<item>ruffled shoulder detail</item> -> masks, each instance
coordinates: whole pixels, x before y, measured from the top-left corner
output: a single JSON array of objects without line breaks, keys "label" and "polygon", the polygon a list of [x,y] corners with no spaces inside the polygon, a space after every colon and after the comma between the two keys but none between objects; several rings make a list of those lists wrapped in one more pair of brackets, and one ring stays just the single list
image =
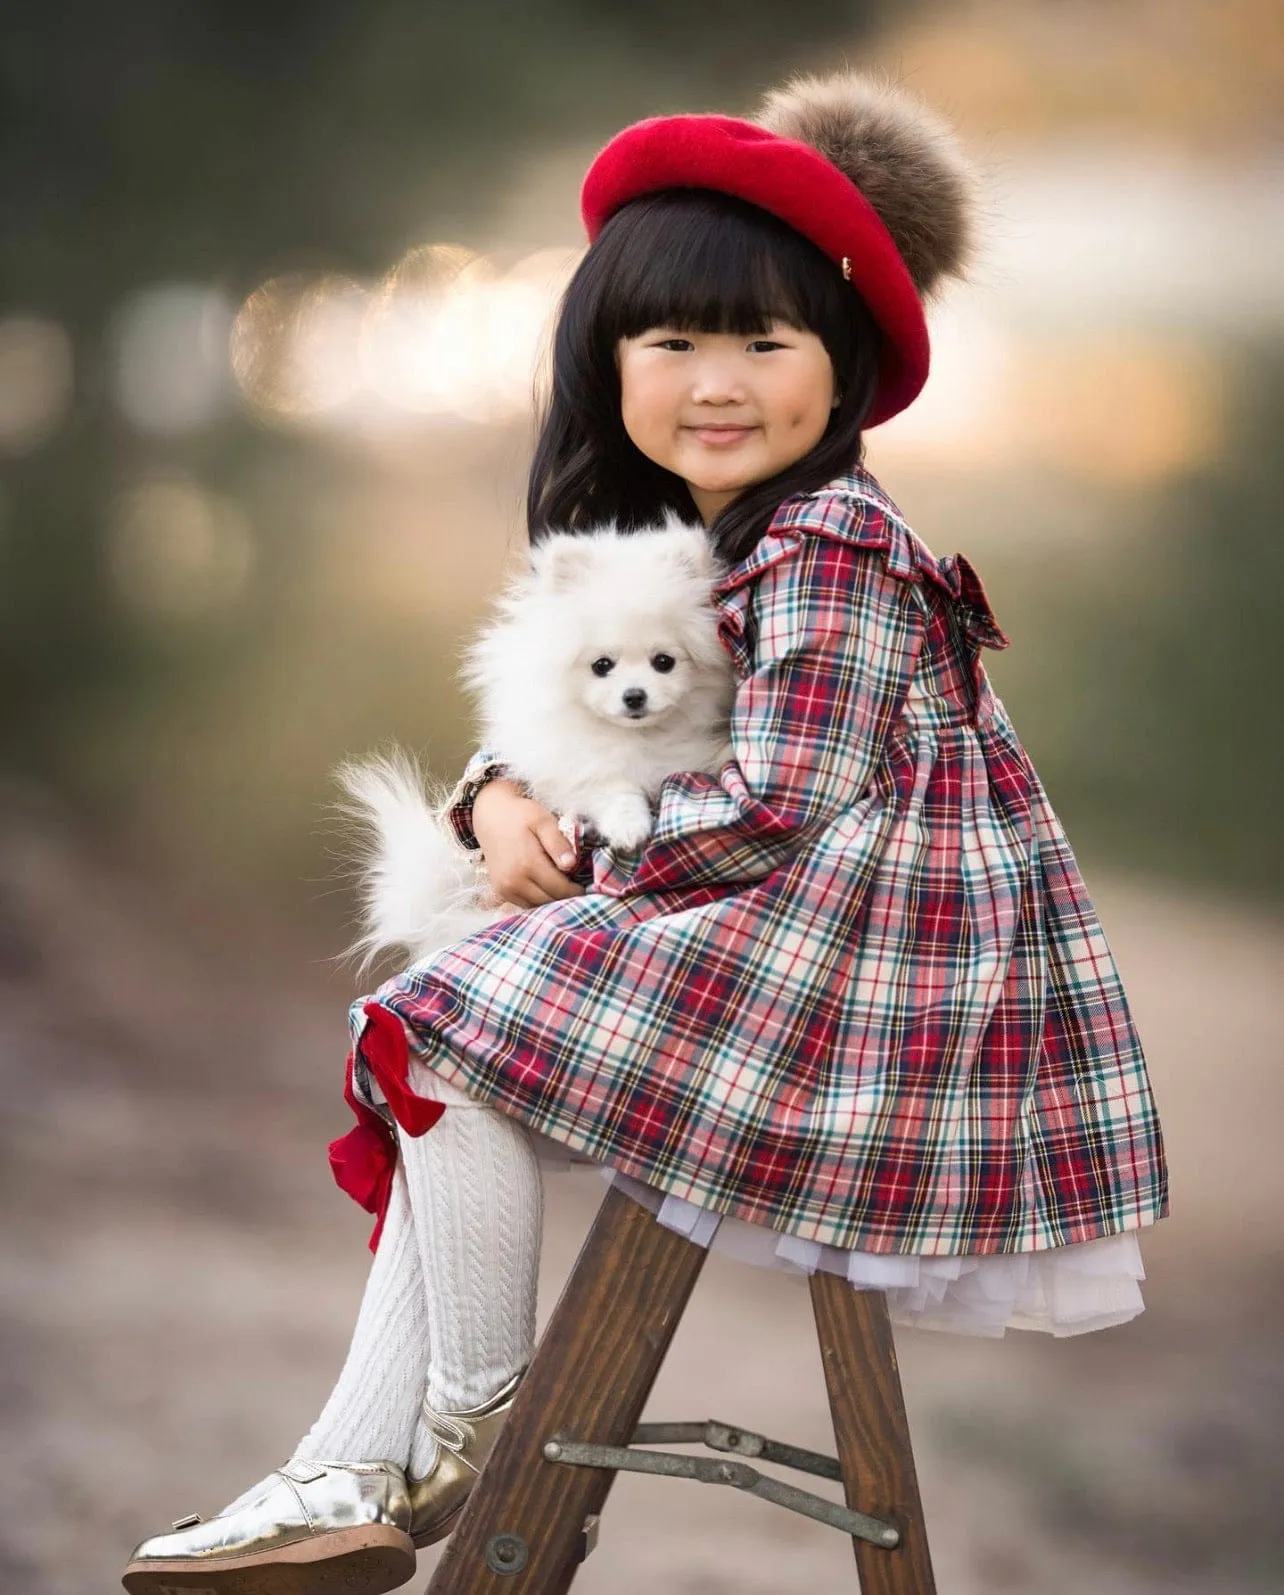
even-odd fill
[{"label": "ruffled shoulder detail", "polygon": [[859,547],[887,551],[889,571],[899,576],[910,576],[914,564],[905,558],[903,545],[875,502],[843,494],[835,485],[814,492],[784,499],[763,536],[747,556],[732,566],[713,586],[715,595],[726,595],[741,589],[768,568],[797,552],[808,535],[827,537]]},{"label": "ruffled shoulder detail", "polygon": [[826,537],[885,554],[887,572],[911,584],[931,583],[954,602],[962,630],[978,645],[1002,650],[1011,644],[994,614],[979,575],[962,553],[937,558],[906,522],[898,508],[870,473],[858,467],[819,489],[784,500],[757,546],[713,585],[717,598],[734,593],[774,564],[798,551],[807,535]]}]

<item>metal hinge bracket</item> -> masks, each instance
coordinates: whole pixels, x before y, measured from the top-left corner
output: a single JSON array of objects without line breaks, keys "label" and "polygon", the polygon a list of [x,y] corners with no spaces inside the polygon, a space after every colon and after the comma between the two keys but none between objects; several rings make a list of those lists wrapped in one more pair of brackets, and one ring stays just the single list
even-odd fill
[{"label": "metal hinge bracket", "polygon": [[541,1448],[545,1460],[557,1464],[650,1474],[731,1486],[889,1550],[901,1543],[896,1526],[761,1473],[744,1462],[690,1456],[679,1453],[632,1448],[667,1443],[699,1443],[717,1451],[752,1457],[839,1482],[843,1478],[838,1460],[713,1420],[704,1422],[640,1425],[630,1447],[599,1445],[553,1436]]}]

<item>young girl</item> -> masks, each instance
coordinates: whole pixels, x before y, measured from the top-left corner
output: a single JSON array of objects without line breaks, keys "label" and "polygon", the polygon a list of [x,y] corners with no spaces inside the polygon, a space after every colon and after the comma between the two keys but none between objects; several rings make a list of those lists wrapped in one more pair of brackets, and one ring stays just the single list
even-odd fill
[{"label": "young girl", "polygon": [[590,246],[560,306],[552,389],[530,476],[529,532],[649,523],[670,506],[704,521],[731,568],[713,594],[738,681],[730,759],[717,777],[682,771],[664,781],[653,836],[632,855],[592,846],[505,778],[498,749],[476,753],[448,810],[463,847],[482,850],[492,887],[519,910],[408,970],[353,1007],[347,1095],[359,1124],[331,1149],[338,1182],[377,1216],[373,1264],[351,1349],[333,1396],[289,1460],[208,1523],[189,1518],[138,1548],[124,1577],[131,1591],[385,1591],[411,1576],[414,1546],[449,1534],[531,1356],[541,1216],[540,1158],[550,1151],[600,1163],[666,1225],[773,1266],[839,1271],[857,1288],[886,1289],[896,1321],[994,1335],[1011,1325],[1069,1335],[1123,1321],[1141,1310],[1137,1230],[1167,1214],[1166,1163],[1143,1057],[1115,965],[1062,828],[978,656],[1008,644],[965,557],[934,557],[862,464],[862,431],[908,406],[928,375],[923,299],[969,256],[972,180],[948,129],[895,92],[845,73],[774,90],[753,122],[718,116],[656,117],[623,130],[593,161],[581,197]]}]

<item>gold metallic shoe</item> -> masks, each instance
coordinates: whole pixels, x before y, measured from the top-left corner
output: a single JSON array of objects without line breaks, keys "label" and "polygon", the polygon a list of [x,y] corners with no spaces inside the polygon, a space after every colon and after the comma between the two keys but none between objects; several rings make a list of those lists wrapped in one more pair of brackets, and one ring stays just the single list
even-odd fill
[{"label": "gold metallic shoe", "polygon": [[417,1549],[449,1536],[462,1511],[473,1486],[493,1448],[525,1371],[521,1371],[485,1404],[462,1412],[440,1413],[424,1404],[425,1418],[439,1442],[438,1458],[429,1473],[419,1480],[406,1476],[411,1508],[410,1534]]},{"label": "gold metallic shoe", "polygon": [[175,1521],[174,1532],[146,1539],[137,1546],[121,1577],[129,1595],[309,1595],[334,1588],[348,1595],[381,1595],[407,1582],[415,1573],[415,1553],[408,1531],[412,1513],[403,1469],[391,1462],[350,1463],[291,1460],[263,1481],[262,1489],[248,1505],[203,1522],[197,1515]]}]

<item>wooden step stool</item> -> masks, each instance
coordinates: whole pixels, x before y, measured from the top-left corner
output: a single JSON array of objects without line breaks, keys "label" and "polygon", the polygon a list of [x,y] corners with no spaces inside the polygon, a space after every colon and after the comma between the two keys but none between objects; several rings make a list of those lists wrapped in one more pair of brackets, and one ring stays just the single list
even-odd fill
[{"label": "wooden step stool", "polygon": [[[842,1277],[817,1271],[809,1282],[839,1455],[838,1461],[715,1422],[638,1426],[638,1420],[708,1251],[659,1224],[650,1212],[614,1186],[607,1195],[530,1365],[501,1434],[429,1584],[427,1595],[563,1595],[595,1540],[597,1519],[617,1470],[644,1471],[739,1487],[851,1533],[862,1595],[934,1595],[934,1585],[885,1293],[855,1289]],[[743,1458],[759,1458],[843,1482],[848,1508],[759,1472]],[[627,1448],[633,1445],[701,1441],[737,1461]]]}]

